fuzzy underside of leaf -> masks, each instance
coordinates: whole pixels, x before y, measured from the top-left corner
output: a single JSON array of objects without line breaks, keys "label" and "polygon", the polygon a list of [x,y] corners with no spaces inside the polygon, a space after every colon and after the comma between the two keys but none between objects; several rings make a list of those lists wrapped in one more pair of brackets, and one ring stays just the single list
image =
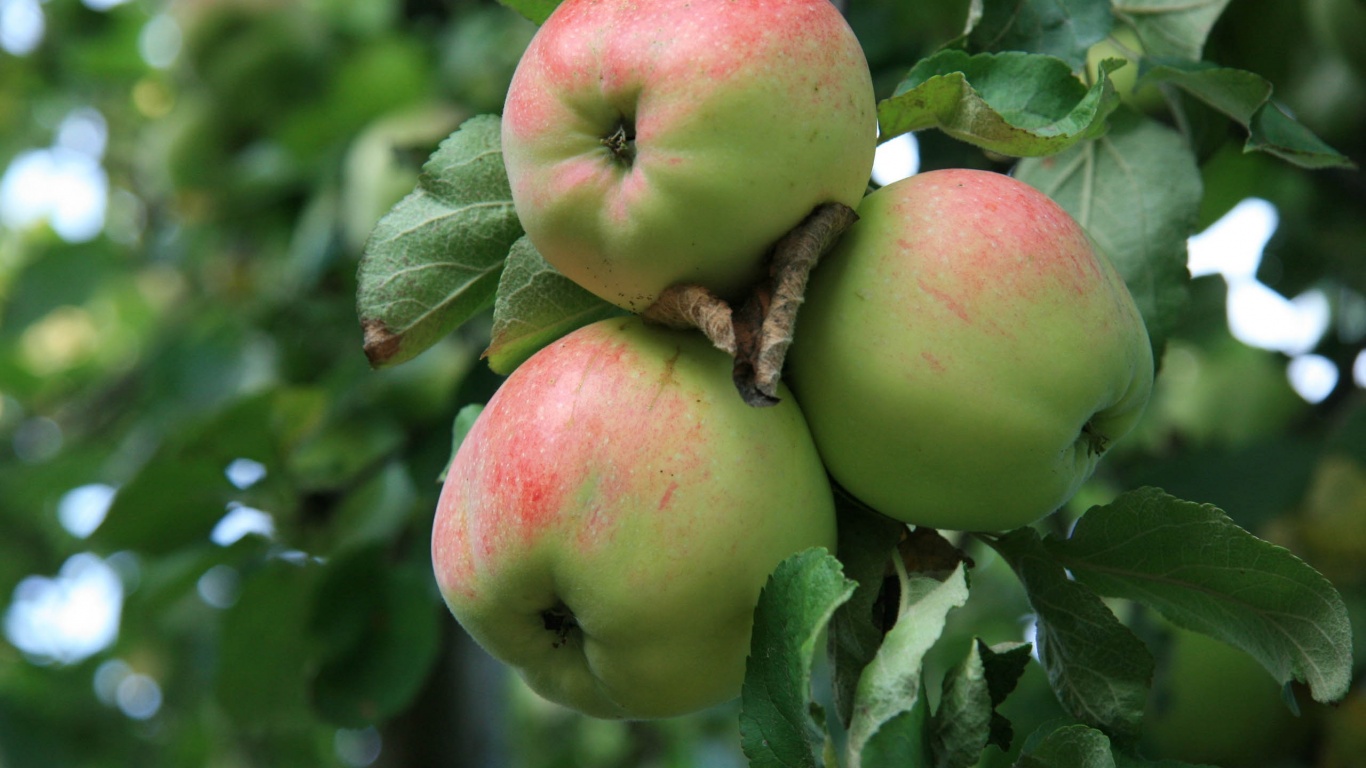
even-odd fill
[{"label": "fuzzy underside of leaf", "polygon": [[413,358],[493,302],[504,262],[512,245],[522,234],[502,159],[499,118],[483,114],[467,121],[441,144],[425,164],[416,188],[379,221],[368,241],[357,272],[357,311],[363,331],[364,350],[373,367],[391,366]]}]

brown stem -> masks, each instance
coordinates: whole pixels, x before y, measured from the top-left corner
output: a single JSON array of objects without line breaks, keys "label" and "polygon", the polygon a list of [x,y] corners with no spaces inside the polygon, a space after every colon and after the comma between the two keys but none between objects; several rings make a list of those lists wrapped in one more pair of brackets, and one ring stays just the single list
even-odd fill
[{"label": "brown stem", "polygon": [[803,301],[809,277],[820,257],[834,245],[842,233],[859,218],[852,208],[839,203],[821,204],[771,248],[768,278],[760,283],[737,310],[702,286],[690,284],[671,285],[642,315],[646,321],[673,328],[701,330],[714,345],[734,358],[733,380],[744,401],[755,408],[778,404],[777,390],[787,352],[792,340],[798,309]]},{"label": "brown stem", "polygon": [[668,287],[650,307],[641,314],[647,322],[679,329],[699,329],[715,346],[733,357],[736,351],[735,338],[732,323],[732,309],[727,303],[700,285],[681,284]]},{"label": "brown stem", "polygon": [[791,344],[799,308],[803,301],[810,274],[821,257],[858,218],[853,209],[840,203],[828,203],[817,207],[807,218],[774,245],[770,260],[769,279],[754,292],[735,316],[736,351],[733,378],[746,403],[758,407],[777,404],[776,394],[788,348]]}]

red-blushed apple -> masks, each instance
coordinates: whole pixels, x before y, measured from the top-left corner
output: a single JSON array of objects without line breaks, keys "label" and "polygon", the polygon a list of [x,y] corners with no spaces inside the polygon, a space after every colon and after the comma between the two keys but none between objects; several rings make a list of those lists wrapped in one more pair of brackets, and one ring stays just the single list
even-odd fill
[{"label": "red-blushed apple", "polygon": [[628,316],[585,326],[543,349],[515,370],[482,411],[456,453],[444,484],[434,524],[432,554],[437,584],[454,617],[485,650],[517,669],[533,689],[548,699],[603,718],[656,718],[687,713],[734,698],[741,688],[756,599],[769,574],[784,558],[810,547],[835,548],[835,524],[831,489],[803,417],[790,397],[774,408],[754,409],[741,402],[731,383],[731,361],[697,333],[662,329]]},{"label": "red-blushed apple", "polygon": [[820,203],[837,202],[854,207],[867,189],[876,141],[875,99],[868,66],[858,40],[830,0],[565,0],[547,19],[522,57],[509,88],[502,118],[502,145],[516,211],[532,243],[559,271],[604,299],[633,311],[645,310],[665,287],[678,282],[697,283],[732,299],[763,275],[765,251]]},{"label": "red-blushed apple", "polygon": [[831,476],[857,497],[889,516],[917,525],[956,530],[999,531],[1023,526],[1058,508],[1090,476],[1105,450],[1134,426],[1149,398],[1154,372],[1149,336],[1125,283],[1075,220],[1040,191],[1002,174],[954,168],[913,176],[871,193],[858,209],[860,218],[814,270],[789,354],[789,378]]}]

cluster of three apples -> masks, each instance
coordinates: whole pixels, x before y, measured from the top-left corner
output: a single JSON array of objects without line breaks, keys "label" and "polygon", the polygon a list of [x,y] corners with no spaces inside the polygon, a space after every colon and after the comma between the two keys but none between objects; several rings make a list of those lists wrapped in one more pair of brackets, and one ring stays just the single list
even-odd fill
[{"label": "cluster of three apples", "polygon": [[[766,577],[783,558],[809,546],[835,547],[835,518],[827,470],[855,494],[907,522],[963,529],[1013,527],[1044,514],[1066,497],[1094,463],[1101,431],[1091,417],[1117,391],[1135,401],[1147,391],[1120,386],[1111,361],[1123,356],[1132,383],[1152,378],[1147,339],[1125,288],[1064,212],[1002,175],[933,175],[885,188],[864,200],[875,144],[875,102],[868,67],[857,38],[827,0],[565,0],[543,25],[518,65],[503,114],[503,150],[518,214],[535,247],[564,274],[608,301],[641,312],[669,285],[694,282],[735,300],[765,274],[767,249],[819,204],[834,201],[858,208],[862,219],[815,274],[791,354],[796,401],[785,389],[776,408],[750,409],[732,389],[730,360],[698,334],[664,330],[630,317],[588,325],[542,350],[509,377],[465,437],[448,473],[433,528],[433,561],[443,598],[469,634],[549,699],[601,717],[662,717],[696,710],[734,697],[742,681],[754,606]],[[1050,345],[1095,344],[1105,389],[1041,382],[1051,413],[998,379],[1002,366],[1040,368],[1030,357]],[[1028,476],[1029,499],[1008,501],[1006,518],[982,489],[1007,485]],[[996,217],[996,241],[984,245],[969,230]],[[969,264],[939,246],[974,244]],[[1002,343],[959,343],[984,330]],[[975,387],[948,396],[956,384],[984,377]],[[1075,463],[1065,460],[1074,441],[1085,446]],[[1036,445],[1070,431],[1068,445]],[[1015,195],[992,198],[1001,183]]]}]

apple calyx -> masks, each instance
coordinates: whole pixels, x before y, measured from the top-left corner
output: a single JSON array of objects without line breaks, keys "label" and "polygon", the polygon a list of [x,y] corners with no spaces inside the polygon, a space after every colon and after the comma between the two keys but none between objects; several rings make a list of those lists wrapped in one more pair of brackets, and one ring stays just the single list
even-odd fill
[{"label": "apple calyx", "polygon": [[647,322],[682,329],[698,329],[719,349],[734,358],[733,381],[744,402],[753,407],[766,407],[778,404],[777,388],[811,271],[858,217],[853,209],[841,203],[823,203],[771,247],[768,259],[768,278],[759,282],[737,308],[698,284],[678,284],[668,287],[642,315]]},{"label": "apple calyx", "polygon": [[552,642],[552,648],[562,648],[568,641],[571,634],[578,629],[578,623],[572,611],[562,602],[557,602],[554,606],[542,611],[540,615],[544,628],[556,637]]},{"label": "apple calyx", "polygon": [[624,166],[630,167],[636,158],[635,129],[631,121],[623,116],[621,121],[611,133],[601,139],[601,143],[608,149],[614,160]]},{"label": "apple calyx", "polygon": [[1100,456],[1108,450],[1111,441],[1109,437],[1099,432],[1094,423],[1094,419],[1090,419],[1083,425],[1079,440],[1085,443],[1088,455],[1095,456]]}]

